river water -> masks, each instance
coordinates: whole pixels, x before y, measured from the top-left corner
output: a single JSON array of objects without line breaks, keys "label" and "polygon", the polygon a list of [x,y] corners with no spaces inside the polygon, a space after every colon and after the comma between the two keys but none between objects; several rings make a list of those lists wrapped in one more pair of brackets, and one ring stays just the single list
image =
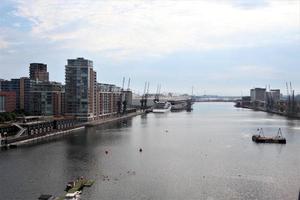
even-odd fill
[{"label": "river water", "polygon": [[[79,176],[97,180],[91,188],[84,189],[81,199],[92,200],[114,200],[123,199],[142,200],[159,199],[163,200],[190,199],[205,199],[209,200],[222,199],[241,199],[296,200],[298,195],[300,186],[300,120],[289,120],[284,117],[245,109],[234,108],[232,103],[196,103],[192,112],[184,112],[161,114],[149,114],[145,116],[138,116],[126,121],[99,127],[91,127],[48,143],[33,145],[13,150],[0,152],[0,200],[36,200],[40,194],[48,194],[61,195],[67,182]],[[256,128],[263,128],[266,136],[276,134],[278,128],[282,128],[283,133],[287,140],[287,145],[273,144],[256,144],[251,141],[251,135],[256,132]],[[139,152],[140,147],[143,151]]]}]

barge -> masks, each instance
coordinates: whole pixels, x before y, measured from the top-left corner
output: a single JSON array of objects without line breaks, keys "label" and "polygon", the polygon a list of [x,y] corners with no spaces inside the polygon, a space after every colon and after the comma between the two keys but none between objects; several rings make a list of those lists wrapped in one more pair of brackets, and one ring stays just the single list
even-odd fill
[{"label": "barge", "polygon": [[252,141],[258,143],[273,143],[286,144],[286,140],[282,135],[281,129],[279,128],[277,135],[274,137],[265,136],[263,133],[263,129],[258,129],[260,130],[259,134],[253,135],[252,137]]}]

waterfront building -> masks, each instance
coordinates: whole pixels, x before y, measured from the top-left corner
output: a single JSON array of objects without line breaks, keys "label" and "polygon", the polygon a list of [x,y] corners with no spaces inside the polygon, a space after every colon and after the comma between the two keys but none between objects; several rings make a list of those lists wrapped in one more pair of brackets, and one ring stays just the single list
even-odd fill
[{"label": "waterfront building", "polygon": [[66,108],[65,94],[65,87],[66,86],[62,85],[61,94],[61,114],[64,115],[66,111],[65,106]]},{"label": "waterfront building", "polygon": [[265,101],[266,93],[266,89],[264,88],[253,88],[255,89],[251,89],[250,94],[251,92],[251,102],[259,101],[263,101],[261,102]]},{"label": "waterfront building", "polygon": [[53,82],[36,82],[32,84],[32,85],[30,93],[30,114],[35,115],[62,115],[62,104],[61,95],[63,88],[61,83]]},{"label": "waterfront building", "polygon": [[65,67],[65,87],[66,115],[75,116],[83,121],[93,120],[96,115],[96,82],[97,84],[96,77],[96,73],[93,69],[93,62],[89,60],[82,58],[75,59],[68,59],[67,64]]},{"label": "waterfront building", "polygon": [[264,88],[255,88],[250,90],[251,102],[251,106],[256,109],[263,110],[265,110],[266,106],[266,102],[267,96],[266,89]]},{"label": "waterfront building", "polygon": [[249,107],[251,103],[251,97],[249,96],[243,96],[241,101],[241,105],[239,106],[244,107]]},{"label": "waterfront building", "polygon": [[48,82],[49,80],[49,72],[47,72],[47,65],[42,63],[31,63],[29,69],[29,71],[30,79],[35,81],[44,82]]},{"label": "waterfront building", "polygon": [[0,96],[0,113],[5,112],[5,96]]},{"label": "waterfront building", "polygon": [[132,106],[132,100],[133,96],[132,91],[128,89],[129,90],[124,90],[123,92],[125,99],[127,103],[127,108],[133,107]]},{"label": "waterfront building", "polygon": [[118,101],[120,100],[121,96],[121,88],[111,84],[98,83],[97,86],[96,100],[97,110],[97,116],[101,118],[102,116],[117,114],[118,110]]},{"label": "waterfront building", "polygon": [[274,102],[277,102],[281,100],[281,96],[280,89],[271,89],[270,92],[272,98]]},{"label": "waterfront building", "polygon": [[0,83],[0,90],[10,92],[8,91],[15,92],[16,96],[16,100],[14,101],[16,105],[16,110],[19,111],[24,110],[25,112],[29,112],[29,94],[31,85],[31,81],[29,78],[25,77],[22,77],[18,79],[11,79],[10,81],[6,80],[1,80]]},{"label": "waterfront building", "polygon": [[16,93],[12,91],[0,91],[0,112],[14,112],[16,109]]}]

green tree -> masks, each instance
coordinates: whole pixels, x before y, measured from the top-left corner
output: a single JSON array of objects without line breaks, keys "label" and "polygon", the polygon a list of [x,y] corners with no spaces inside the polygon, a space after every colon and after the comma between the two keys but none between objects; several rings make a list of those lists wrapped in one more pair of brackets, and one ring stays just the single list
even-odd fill
[{"label": "green tree", "polygon": [[12,120],[12,116],[11,113],[5,112],[7,113],[4,113],[5,122],[6,121],[11,121]]},{"label": "green tree", "polygon": [[12,112],[11,114],[12,120],[15,120],[17,116],[16,113]]},{"label": "green tree", "polygon": [[6,122],[5,121],[5,119],[3,115],[1,113],[0,118],[0,123]]}]

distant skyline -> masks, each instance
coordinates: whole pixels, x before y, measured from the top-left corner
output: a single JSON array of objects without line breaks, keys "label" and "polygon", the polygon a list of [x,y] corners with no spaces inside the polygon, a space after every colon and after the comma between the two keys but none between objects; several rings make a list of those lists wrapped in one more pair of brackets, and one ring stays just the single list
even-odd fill
[{"label": "distant skyline", "polygon": [[29,64],[39,62],[47,64],[50,75],[50,80],[64,83],[66,59],[81,57],[94,61],[94,68],[97,72],[98,82],[110,83],[122,86],[122,77],[131,78],[131,88],[136,92],[142,93],[145,81],[150,81],[150,92],[155,92],[157,84],[162,84],[162,92],[191,93],[193,85],[195,95],[211,94],[224,95],[249,95],[249,88],[269,86],[281,89],[283,94],[286,94],[285,82],[292,82],[295,91],[300,94],[300,0],[246,0],[242,1],[234,0],[203,0],[199,1],[169,0],[148,0],[140,1],[134,0],[112,1],[76,0],[1,0],[0,9],[0,78],[7,79],[29,76]]}]

